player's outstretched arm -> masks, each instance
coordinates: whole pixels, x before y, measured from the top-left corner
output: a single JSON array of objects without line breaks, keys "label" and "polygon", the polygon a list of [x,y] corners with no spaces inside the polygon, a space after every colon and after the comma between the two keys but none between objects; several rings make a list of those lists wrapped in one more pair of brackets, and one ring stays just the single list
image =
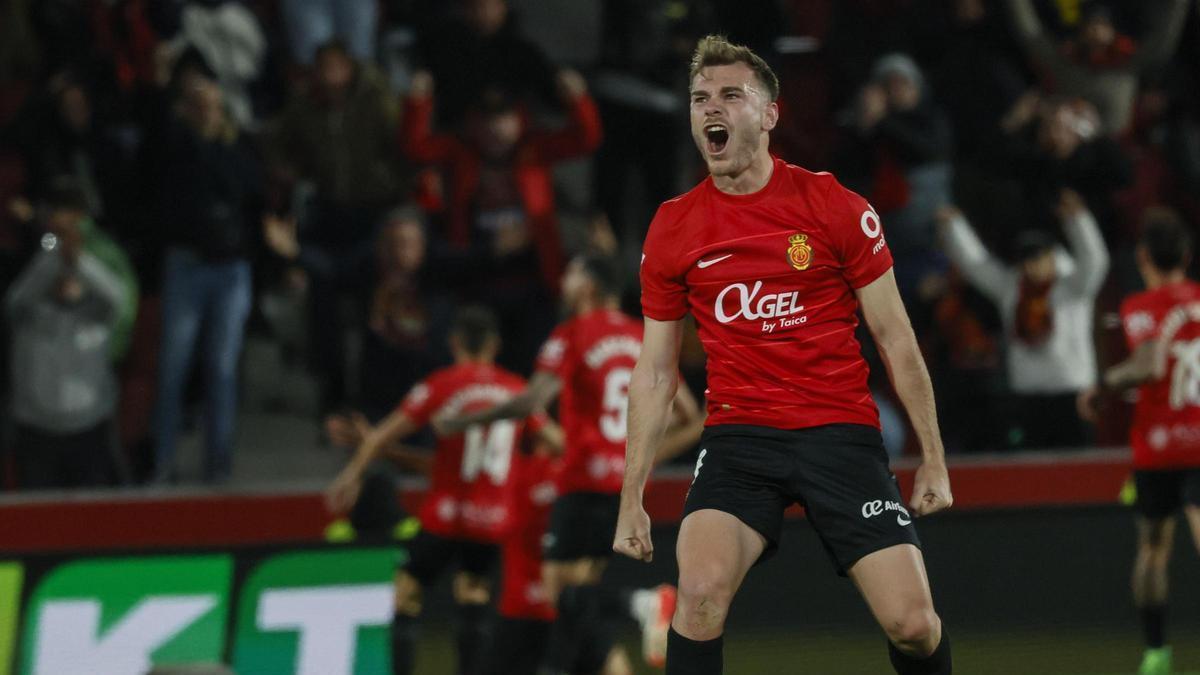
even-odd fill
[{"label": "player's outstretched arm", "polygon": [[526,418],[540,410],[546,410],[562,389],[562,381],[557,375],[543,370],[534,374],[523,391],[509,400],[485,410],[457,417],[447,418],[435,418],[432,422],[435,431],[441,435],[460,433],[470,426],[488,424],[497,420]]},{"label": "player's outstretched arm", "polygon": [[343,513],[349,511],[358,497],[362,476],[368,466],[383,453],[385,449],[395,441],[408,436],[416,431],[417,427],[407,415],[397,409],[366,434],[353,456],[326,491],[326,502],[329,509],[335,513]]},{"label": "player's outstretched arm", "polygon": [[920,517],[951,507],[953,500],[937,418],[931,381],[896,284],[893,271],[889,270],[876,280],[856,291],[867,323],[886,365],[890,380],[907,412],[918,439],[922,453],[922,463],[917,472],[910,507]]},{"label": "player's outstretched arm", "polygon": [[620,511],[613,546],[615,552],[646,562],[652,561],[653,549],[650,534],[650,519],[643,507],[643,493],[660,443],[667,426],[672,402],[678,390],[678,363],[682,332],[682,321],[663,322],[646,318],[642,350],[630,382],[628,410],[628,431],[625,474],[620,503]]},{"label": "player's outstretched arm", "polygon": [[1162,376],[1158,369],[1158,340],[1151,339],[1140,343],[1127,359],[1106,369],[1102,374],[1100,386],[1094,386],[1080,392],[1077,397],[1077,410],[1081,418],[1094,424],[1098,421],[1103,404],[1102,400],[1106,395],[1121,392]]}]

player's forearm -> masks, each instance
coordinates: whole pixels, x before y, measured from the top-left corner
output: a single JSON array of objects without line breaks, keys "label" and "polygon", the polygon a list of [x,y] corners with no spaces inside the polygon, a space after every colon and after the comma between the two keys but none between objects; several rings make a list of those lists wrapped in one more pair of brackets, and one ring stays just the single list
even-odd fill
[{"label": "player's forearm", "polygon": [[890,379],[908,415],[920,445],[923,462],[944,463],[944,450],[939,429],[932,385],[925,363],[910,329],[908,339],[898,338],[891,344],[880,345],[881,350]]},{"label": "player's forearm", "polygon": [[534,413],[538,406],[531,396],[525,394],[521,394],[500,404],[479,412],[464,415],[456,420],[461,426],[484,425],[501,420],[524,418]]},{"label": "player's forearm", "polygon": [[668,421],[671,402],[678,386],[678,377],[674,371],[659,371],[639,364],[634,370],[629,390],[628,438],[626,452],[626,465],[622,499],[640,502],[655,459],[655,448],[661,443]]}]

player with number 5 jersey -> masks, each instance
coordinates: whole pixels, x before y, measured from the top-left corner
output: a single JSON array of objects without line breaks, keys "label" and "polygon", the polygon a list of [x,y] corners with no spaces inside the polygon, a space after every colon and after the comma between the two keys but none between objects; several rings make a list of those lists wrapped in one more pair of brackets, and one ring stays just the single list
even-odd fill
[{"label": "player with number 5 jersey", "polygon": [[[562,295],[571,317],[555,329],[543,345],[528,386],[522,394],[482,413],[438,419],[433,424],[443,433],[504,419],[519,419],[558,400],[558,414],[563,428],[565,449],[557,485],[559,496],[551,510],[549,527],[543,539],[543,584],[559,613],[547,660],[552,672],[598,672],[611,648],[611,636],[595,631],[599,622],[578,618],[595,615],[597,605],[603,605],[610,594],[597,587],[610,555],[623,481],[629,383],[642,346],[642,325],[619,311],[618,271],[610,258],[588,254],[573,258],[562,278]],[[666,626],[674,593],[665,589],[656,608],[641,613],[654,621],[642,621],[646,656],[650,662],[660,661],[665,650]],[[675,422],[689,426],[700,417],[699,406],[683,386],[674,400]]]}]

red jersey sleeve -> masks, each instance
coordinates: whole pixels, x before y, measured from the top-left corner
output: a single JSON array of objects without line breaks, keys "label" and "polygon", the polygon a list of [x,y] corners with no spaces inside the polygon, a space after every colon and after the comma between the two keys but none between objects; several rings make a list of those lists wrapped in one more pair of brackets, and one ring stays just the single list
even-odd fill
[{"label": "red jersey sleeve", "polygon": [[842,268],[842,274],[852,288],[857,289],[869,284],[877,279],[892,267],[893,261],[886,243],[880,218],[864,198],[843,186],[831,177],[831,184],[828,190],[825,211],[831,239]]},{"label": "red jersey sleeve", "polygon": [[1127,299],[1121,303],[1120,314],[1123,330],[1128,348],[1132,351],[1144,342],[1156,336],[1158,326],[1153,313],[1131,299]]},{"label": "red jersey sleeve", "polygon": [[679,242],[671,242],[668,230],[668,221],[664,214],[664,210],[661,206],[652,221],[644,244],[640,266],[641,300],[643,314],[652,319],[662,321],[674,321],[682,318],[687,313],[687,292],[684,277],[685,270],[680,268],[675,255]]},{"label": "red jersey sleeve", "polygon": [[568,362],[567,354],[570,344],[568,337],[570,323],[564,323],[555,328],[549,337],[542,345],[534,365],[534,372],[548,372],[565,379],[566,371],[566,366]]},{"label": "red jersey sleeve", "polygon": [[413,386],[402,401],[400,405],[400,411],[411,420],[418,428],[426,425],[438,404],[436,393],[433,386],[429,380],[424,380]]}]

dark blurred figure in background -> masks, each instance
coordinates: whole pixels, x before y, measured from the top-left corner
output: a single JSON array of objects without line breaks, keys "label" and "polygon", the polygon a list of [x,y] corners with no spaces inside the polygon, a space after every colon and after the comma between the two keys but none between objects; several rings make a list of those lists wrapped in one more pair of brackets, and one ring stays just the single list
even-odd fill
[{"label": "dark blurred figure in background", "polygon": [[1071,251],[1067,256],[1048,233],[1034,228],[1017,235],[1016,266],[1005,265],[984,247],[962,213],[952,207],[943,208],[938,215],[946,251],[963,276],[998,306],[1007,339],[1008,379],[1014,402],[1005,418],[1010,427],[1008,442],[1013,446],[1038,449],[1082,446],[1088,439],[1084,426],[1075,411],[1076,395],[1096,383],[1097,366],[1093,335],[1096,299],[1109,269],[1109,254],[1095,220],[1078,194],[1064,189],[1056,212]]},{"label": "dark blurred figure in background", "polygon": [[87,194],[68,177],[52,181],[43,193],[45,231],[39,251],[5,296],[5,318],[11,332],[13,446],[18,472],[18,485],[25,488],[77,487],[107,485],[125,476],[115,442],[114,416],[118,397],[115,364],[124,354],[130,325],[137,306],[137,283],[124,252],[89,219]]},{"label": "dark blurred figure in background", "polygon": [[421,36],[417,46],[418,57],[423,67],[431,73],[439,85],[437,115],[439,126],[450,129],[461,123],[468,111],[488,89],[503,89],[518,99],[543,103],[553,103],[555,88],[555,70],[539,46],[520,34],[507,0],[455,0],[457,12],[450,20],[432,26]]},{"label": "dark blurred figure in background", "polygon": [[306,66],[311,65],[319,48],[337,37],[343,40],[349,53],[358,61],[371,61],[375,56],[375,41],[380,3],[376,0],[281,0],[280,7],[287,33],[291,57],[294,62]]},{"label": "dark blurred figure in background", "polygon": [[839,154],[840,176],[853,189],[865,195],[887,227],[888,244],[896,258],[896,278],[901,292],[910,297],[928,274],[940,271],[941,265],[934,246],[934,211],[950,200],[952,136],[948,118],[934,100],[924,75],[911,57],[896,53],[879,59],[873,69],[871,81],[860,90],[855,109],[848,116],[844,144]]},{"label": "dark blurred figure in background", "polygon": [[[373,263],[357,270],[354,276],[343,279],[344,287],[353,290],[361,300],[366,318],[358,369],[358,391],[354,393],[355,408],[363,412],[371,424],[376,422],[394,409],[395,404],[422,377],[432,369],[449,363],[450,355],[445,343],[454,309],[452,298],[436,282],[437,265],[430,265],[428,237],[421,212],[412,207],[400,207],[388,213],[382,221],[375,243]],[[294,221],[268,217],[264,224],[264,240],[273,253],[305,270],[308,266],[306,252],[296,235]]]},{"label": "dark blurred figure in background", "polygon": [[1047,230],[1053,226],[1049,218],[1058,202],[1061,189],[1068,188],[1079,193],[1095,216],[1110,243],[1114,226],[1114,193],[1130,184],[1132,177],[1132,166],[1128,156],[1115,140],[1101,133],[1100,121],[1094,106],[1081,99],[1045,98],[1036,92],[1028,92],[1019,99],[1001,123],[1007,135],[995,158],[1007,175],[1020,186],[1021,199],[1008,207],[1017,209],[1007,222],[1025,222]]},{"label": "dark blurred figure in background", "polygon": [[1124,131],[1130,123],[1140,79],[1145,73],[1160,68],[1176,50],[1190,0],[1156,0],[1137,4],[1148,27],[1139,40],[1122,35],[1114,23],[1113,13],[1108,3],[1092,2],[1085,5],[1074,36],[1060,43],[1047,33],[1041,22],[1032,0],[1012,0],[1007,3],[1017,35],[1031,60],[1042,70],[1049,90],[1061,95],[1084,98],[1096,106],[1099,112],[1102,132],[1115,134]]},{"label": "dark blurred figure in background", "polygon": [[241,132],[226,111],[220,87],[214,81],[195,77],[184,86],[175,117],[169,124],[166,145],[161,213],[168,240],[162,294],[163,329],[160,352],[156,431],[156,482],[171,482],[177,478],[175,455],[184,404],[183,397],[194,353],[199,350],[204,372],[205,481],[222,482],[230,477],[237,405],[237,375],[245,323],[251,310],[252,290],[249,256],[257,213],[261,205],[261,179],[258,164]]},{"label": "dark blurred figure in background", "polygon": [[[325,413],[344,404],[347,397],[342,328],[338,319],[346,275],[355,275],[371,261],[376,225],[387,207],[403,194],[402,172],[395,149],[396,102],[376,67],[356,61],[341,41],[333,40],[318,48],[310,87],[289,105],[277,122],[268,144],[277,170],[289,181],[302,181],[294,192],[292,217],[298,220],[299,236],[306,256],[314,365],[321,380],[321,408]],[[306,185],[312,187],[311,199],[304,199]]]},{"label": "dark blurred figure in background", "polygon": [[556,319],[552,310],[564,261],[551,170],[556,162],[587,155],[598,147],[602,134],[599,116],[582,77],[572,70],[559,73],[559,94],[570,120],[565,128],[551,131],[531,127],[526,109],[504,89],[487,89],[472,106],[462,134],[435,133],[432,128],[434,79],[427,73],[416,74],[406,107],[402,145],[411,160],[445,167],[444,239],[450,246],[452,258],[444,276],[467,298],[487,298],[501,319],[505,349],[499,363],[516,371],[526,370]]},{"label": "dark blurred figure in background", "polygon": [[69,175],[84,194],[89,212],[98,222],[119,232],[125,232],[120,218],[127,213],[131,196],[134,149],[127,139],[121,139],[111,121],[101,118],[87,85],[73,72],[61,72],[50,80],[42,96],[31,100],[9,133],[14,144],[20,147],[28,174],[27,193],[33,202],[38,202],[54,178]]}]

